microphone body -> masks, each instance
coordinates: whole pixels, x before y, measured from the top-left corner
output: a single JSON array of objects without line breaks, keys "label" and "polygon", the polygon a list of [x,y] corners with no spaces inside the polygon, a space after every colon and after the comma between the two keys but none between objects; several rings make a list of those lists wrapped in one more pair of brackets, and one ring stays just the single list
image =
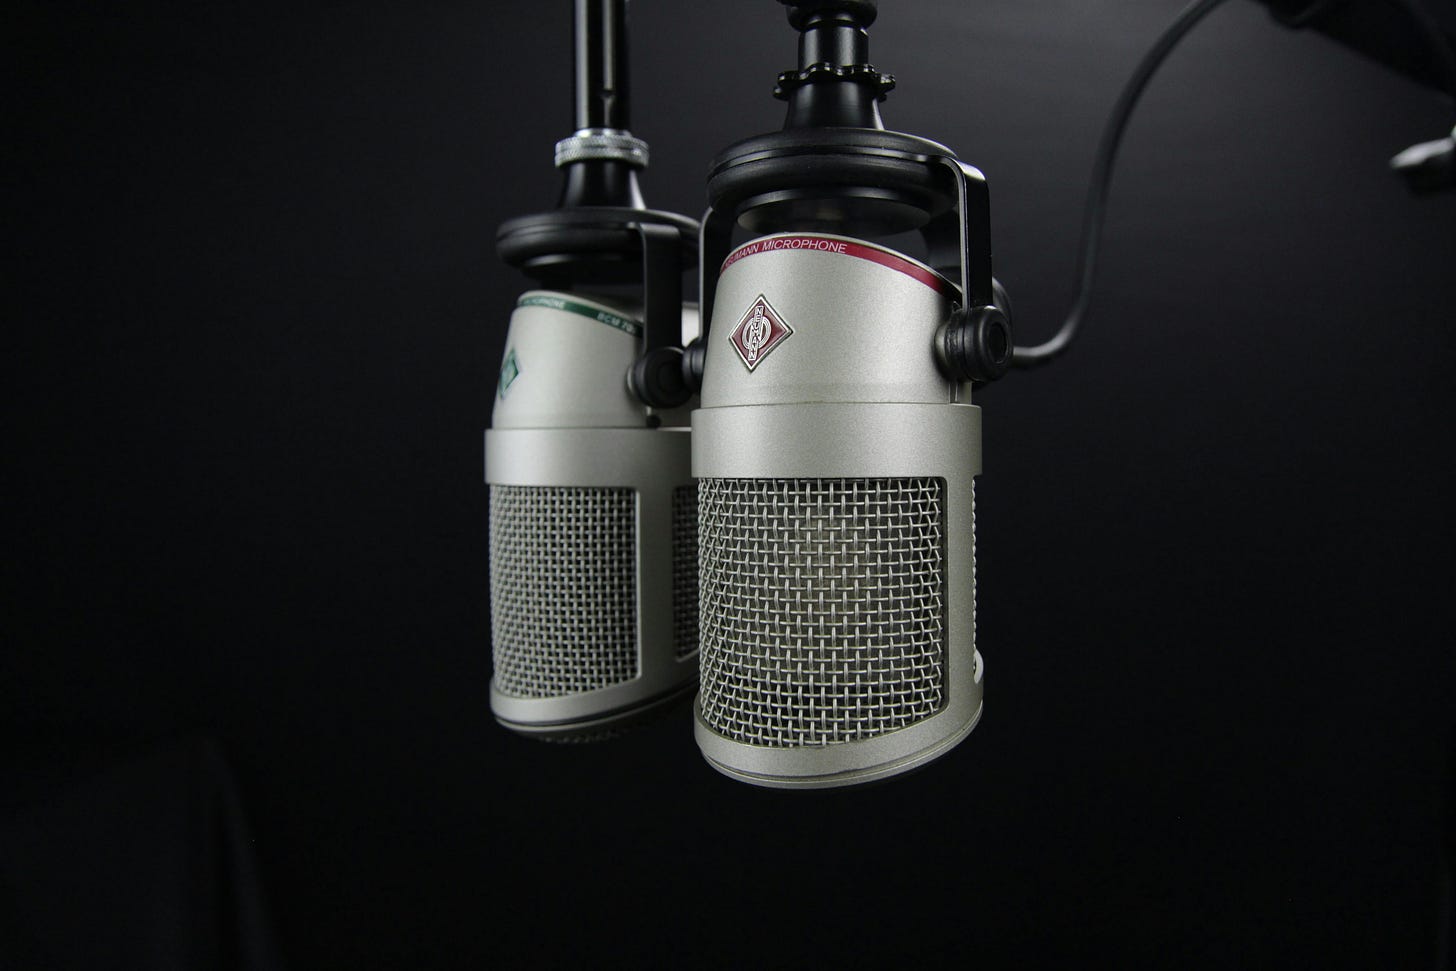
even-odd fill
[{"label": "microphone body", "polygon": [[970,403],[970,384],[950,379],[936,355],[937,331],[950,317],[958,290],[930,267],[863,240],[817,233],[787,233],[758,238],[729,254],[718,279],[703,371],[700,407],[692,413],[692,474],[698,479],[701,682],[696,708],[696,739],[707,761],[728,776],[763,786],[801,788],[853,785],[903,773],[946,752],[969,733],[981,715],[982,663],[975,644],[974,478],[981,468],[980,409]]},{"label": "microphone body", "polygon": [[631,311],[580,294],[540,290],[523,294],[511,319],[490,428],[485,434],[486,479],[490,487],[490,592],[494,671],[489,700],[497,721],[511,730],[549,740],[584,741],[605,737],[691,691],[696,681],[697,626],[696,553],[696,495],[690,472],[689,430],[683,426],[685,411],[652,414],[628,391],[625,375],[640,352],[642,324]]}]

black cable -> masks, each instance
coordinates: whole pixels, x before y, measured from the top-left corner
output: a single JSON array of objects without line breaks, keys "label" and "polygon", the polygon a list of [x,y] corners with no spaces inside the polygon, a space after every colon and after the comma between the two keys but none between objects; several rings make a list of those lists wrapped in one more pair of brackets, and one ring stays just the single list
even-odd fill
[{"label": "black cable", "polygon": [[1153,74],[1177,43],[1201,20],[1225,0],[1195,0],[1184,9],[1143,58],[1122,91],[1107,122],[1098,148],[1084,212],[1078,267],[1079,290],[1071,310],[1058,332],[1049,341],[1030,347],[1015,346],[1011,366],[1024,369],[1047,363],[1065,351],[1076,334],[1089,305],[1095,276],[1095,266],[1111,177],[1117,151],[1132,111]]},{"label": "black cable", "polygon": [[1283,13],[1279,8],[1271,7],[1270,12],[1281,25],[1293,29],[1298,29],[1307,26],[1315,20],[1321,18],[1333,8],[1341,4],[1344,0],[1313,0],[1309,5],[1297,13]]},{"label": "black cable", "polygon": [[[1052,338],[1038,345],[1013,348],[1012,367],[1027,369],[1047,363],[1063,353],[1076,335],[1089,306],[1095,275],[1095,267],[1113,167],[1118,149],[1132,111],[1153,74],[1176,45],[1193,27],[1225,0],[1195,0],[1182,11],[1143,58],[1122,91],[1108,119],[1097,151],[1084,212],[1077,273],[1079,289],[1073,305],[1061,327]],[[1439,27],[1417,0],[1388,0],[1404,9],[1421,30],[1445,74],[1452,96],[1456,101],[1456,57]],[[1329,3],[1317,3],[1310,9],[1323,12],[1329,8]]]}]

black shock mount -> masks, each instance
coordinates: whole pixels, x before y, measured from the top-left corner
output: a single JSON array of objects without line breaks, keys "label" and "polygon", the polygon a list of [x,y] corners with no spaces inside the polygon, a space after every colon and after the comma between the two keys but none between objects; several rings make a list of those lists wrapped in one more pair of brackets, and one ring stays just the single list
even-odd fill
[{"label": "black shock mount", "polygon": [[546,287],[563,290],[640,283],[643,303],[644,340],[642,353],[627,376],[628,386],[645,406],[662,409],[679,407],[693,394],[683,381],[681,336],[683,275],[696,261],[699,223],[683,215],[646,208],[637,175],[648,163],[647,145],[631,135],[626,30],[626,0],[575,0],[575,133],[556,145],[556,163],[565,177],[557,209],[507,220],[498,228],[497,249],[500,258]]},{"label": "black shock mount", "polygon": [[992,275],[988,189],[983,175],[940,143],[883,128],[878,106],[896,82],[869,63],[867,29],[876,17],[876,4],[867,0],[779,0],[788,7],[788,21],[799,33],[799,67],[780,75],[773,95],[788,103],[784,129],[733,144],[711,163],[698,260],[702,337],[690,344],[683,359],[684,385],[700,388],[718,268],[730,253],[734,224],[761,234],[792,230],[875,236],[919,230],[925,240],[931,266],[959,285],[961,297],[938,342],[937,355],[952,378],[981,385],[1001,377],[1011,365],[1012,341],[1008,299]]}]

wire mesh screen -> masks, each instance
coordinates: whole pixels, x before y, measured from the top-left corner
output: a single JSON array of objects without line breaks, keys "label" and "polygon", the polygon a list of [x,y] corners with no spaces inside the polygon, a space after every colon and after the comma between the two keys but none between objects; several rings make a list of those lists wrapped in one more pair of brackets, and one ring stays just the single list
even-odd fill
[{"label": "wire mesh screen", "polygon": [[675,655],[679,660],[697,651],[699,646],[698,573],[698,500],[696,484],[675,487],[672,499],[672,545],[673,591],[672,601]]},{"label": "wire mesh screen", "polygon": [[503,694],[528,698],[556,697],[602,688],[633,679],[638,671],[635,563],[635,495],[632,489],[606,488],[499,486],[490,486],[490,588],[495,686]]},{"label": "wire mesh screen", "polygon": [[709,479],[699,479],[700,703],[704,721],[718,733],[740,742],[771,747],[819,746],[868,738],[913,724],[943,708],[945,699],[944,486],[940,479]]}]

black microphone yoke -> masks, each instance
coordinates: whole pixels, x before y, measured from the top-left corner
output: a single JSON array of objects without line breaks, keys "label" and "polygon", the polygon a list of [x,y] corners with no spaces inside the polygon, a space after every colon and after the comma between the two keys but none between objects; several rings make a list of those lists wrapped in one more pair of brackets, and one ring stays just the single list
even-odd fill
[{"label": "black microphone yoke", "polygon": [[[938,351],[959,377],[981,384],[1000,378],[1009,367],[1012,347],[1008,300],[992,276],[988,187],[982,174],[936,141],[885,129],[878,108],[896,81],[869,64],[867,27],[876,19],[876,4],[867,0],[779,0],[787,6],[789,22],[799,33],[799,69],[780,74],[773,95],[789,104],[783,130],[746,139],[728,147],[712,161],[707,188],[710,206],[704,221],[699,265],[703,339],[711,322],[714,274],[730,250],[733,225],[764,234],[792,228],[873,237],[919,229],[926,243],[930,264],[960,286],[959,306]],[[701,386],[703,355],[689,348],[686,381],[694,389]]]},{"label": "black microphone yoke", "polygon": [[648,146],[629,132],[630,106],[625,0],[577,0],[575,11],[575,132],[556,144],[556,164],[565,174],[561,196],[556,210],[513,218],[500,225],[496,245],[500,259],[528,274],[544,287],[560,290],[642,283],[646,332],[645,353],[630,375],[634,392],[650,407],[671,408],[682,406],[692,395],[674,370],[681,358],[681,274],[695,262],[699,224],[687,216],[646,208],[637,175],[649,162]]}]

